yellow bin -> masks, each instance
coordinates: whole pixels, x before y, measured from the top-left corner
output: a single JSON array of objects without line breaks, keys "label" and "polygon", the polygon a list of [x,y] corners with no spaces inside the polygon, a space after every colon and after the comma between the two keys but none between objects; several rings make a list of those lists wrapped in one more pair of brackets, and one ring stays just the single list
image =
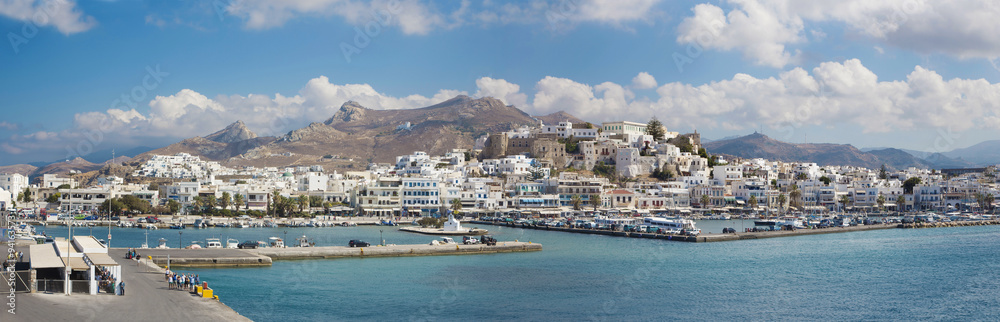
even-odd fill
[{"label": "yellow bin", "polygon": [[202,296],[205,298],[213,298],[213,290],[211,289],[204,289],[202,292]]}]

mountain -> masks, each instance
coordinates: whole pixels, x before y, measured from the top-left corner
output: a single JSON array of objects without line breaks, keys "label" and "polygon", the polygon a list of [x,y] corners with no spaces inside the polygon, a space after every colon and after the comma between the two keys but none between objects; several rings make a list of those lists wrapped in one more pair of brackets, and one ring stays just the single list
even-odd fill
[{"label": "mountain", "polygon": [[770,160],[789,162],[813,162],[823,166],[832,165],[865,167],[871,169],[880,168],[883,163],[890,169],[904,169],[909,167],[926,168],[940,168],[944,165],[957,164],[961,163],[948,159],[937,159],[930,161],[916,157],[904,150],[889,148],[873,150],[866,152],[860,150],[850,145],[834,144],[795,144],[778,141],[759,133],[756,133],[742,137],[705,143],[704,145],[712,154],[724,154],[744,158],[764,158]]},{"label": "mountain", "polygon": [[26,164],[15,164],[17,165],[0,166],[0,173],[17,173],[26,176],[31,176],[38,168],[37,166]]},{"label": "mountain", "polygon": [[258,137],[242,123],[238,121],[217,132],[204,137],[191,138],[141,155],[132,160],[133,164],[146,161],[154,154],[171,155],[183,152],[224,163],[229,166],[264,166],[319,165],[339,167],[362,166],[370,162],[395,162],[396,156],[422,151],[435,155],[443,154],[457,148],[471,149],[476,138],[491,133],[506,131],[525,125],[537,125],[537,121],[529,115],[492,97],[475,99],[462,95],[434,105],[422,108],[378,110],[368,108],[354,101],[345,102],[336,113],[322,123],[316,122],[278,137]]},{"label": "mountain", "polygon": [[[117,158],[123,156],[133,157],[156,148],[145,146],[141,146],[122,150],[120,149],[109,149],[97,151],[86,155],[83,155],[82,158],[92,163],[101,164],[106,162],[113,158]],[[49,164],[55,162],[50,162],[45,165]]]},{"label": "mountain", "polygon": [[250,131],[242,121],[240,119],[221,130],[204,137],[205,139],[221,143],[233,143],[253,139],[258,137],[254,132]]},{"label": "mountain", "polygon": [[923,158],[924,161],[932,165],[933,168],[937,169],[972,168],[977,166],[977,164],[964,160],[960,158],[950,158],[941,153],[934,153]]},{"label": "mountain", "polygon": [[586,122],[564,111],[559,111],[557,112],[542,116],[535,116],[534,118],[548,125],[551,124],[558,124],[559,122],[563,122],[568,121],[575,124],[580,123],[586,123]]},{"label": "mountain", "polygon": [[65,174],[72,170],[83,172],[87,172],[100,169],[102,165],[90,162],[80,157],[68,161],[53,163],[39,169],[32,173],[31,176],[40,176],[46,174]]},{"label": "mountain", "polygon": [[1000,163],[1000,140],[993,140],[989,141],[985,141],[967,148],[957,149],[942,154],[950,158],[961,159],[972,163],[979,166],[994,165]]}]

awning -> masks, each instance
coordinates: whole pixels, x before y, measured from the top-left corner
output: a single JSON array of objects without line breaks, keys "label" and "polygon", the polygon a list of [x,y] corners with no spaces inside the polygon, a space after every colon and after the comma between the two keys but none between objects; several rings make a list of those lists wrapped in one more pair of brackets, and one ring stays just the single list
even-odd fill
[{"label": "awning", "polygon": [[105,253],[88,253],[84,255],[86,255],[94,265],[101,266],[119,266],[119,264],[112,258],[107,254]]},{"label": "awning", "polygon": [[50,244],[41,244],[39,245],[30,245],[29,249],[30,267],[34,269],[47,268],[51,268],[66,267],[57,255],[52,245]]},{"label": "awning", "polygon": [[[82,257],[69,257],[69,265],[72,270],[88,270],[89,267]],[[59,267],[66,267],[66,258],[60,258],[64,264]]]}]

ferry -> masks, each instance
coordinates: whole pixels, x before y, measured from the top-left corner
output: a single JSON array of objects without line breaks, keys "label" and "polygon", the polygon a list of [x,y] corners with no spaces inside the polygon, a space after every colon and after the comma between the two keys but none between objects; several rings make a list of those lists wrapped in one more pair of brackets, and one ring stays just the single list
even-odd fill
[{"label": "ferry", "polygon": [[662,229],[669,233],[696,235],[700,234],[701,230],[695,227],[695,222],[691,220],[679,218],[673,219],[658,217],[645,217],[643,220],[643,224],[648,226]]}]

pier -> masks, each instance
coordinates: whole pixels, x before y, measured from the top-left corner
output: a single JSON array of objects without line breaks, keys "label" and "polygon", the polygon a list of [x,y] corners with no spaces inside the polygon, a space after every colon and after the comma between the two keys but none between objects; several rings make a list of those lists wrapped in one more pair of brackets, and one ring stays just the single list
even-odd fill
[{"label": "pier", "polygon": [[430,245],[425,244],[413,245],[396,245],[361,247],[330,246],[316,247],[301,247],[242,249],[137,249],[143,258],[152,257],[155,264],[164,268],[169,260],[171,267],[240,267],[271,266],[274,260],[285,260],[384,257],[463,255],[541,251],[543,246],[537,243],[516,242],[499,242],[494,246],[479,244],[472,245],[456,244]]},{"label": "pier", "polygon": [[822,228],[749,232],[741,232],[722,234],[703,234],[695,236],[618,231],[595,229],[541,226],[522,224],[493,222],[489,221],[471,221],[471,223],[516,228],[541,230],[600,235],[633,238],[655,239],[684,242],[717,242],[756,239],[787,237],[810,235],[853,232],[900,228],[935,228],[992,225],[1000,225],[1000,220],[990,220],[988,221],[968,221],[954,222],[891,224],[880,224]]}]

